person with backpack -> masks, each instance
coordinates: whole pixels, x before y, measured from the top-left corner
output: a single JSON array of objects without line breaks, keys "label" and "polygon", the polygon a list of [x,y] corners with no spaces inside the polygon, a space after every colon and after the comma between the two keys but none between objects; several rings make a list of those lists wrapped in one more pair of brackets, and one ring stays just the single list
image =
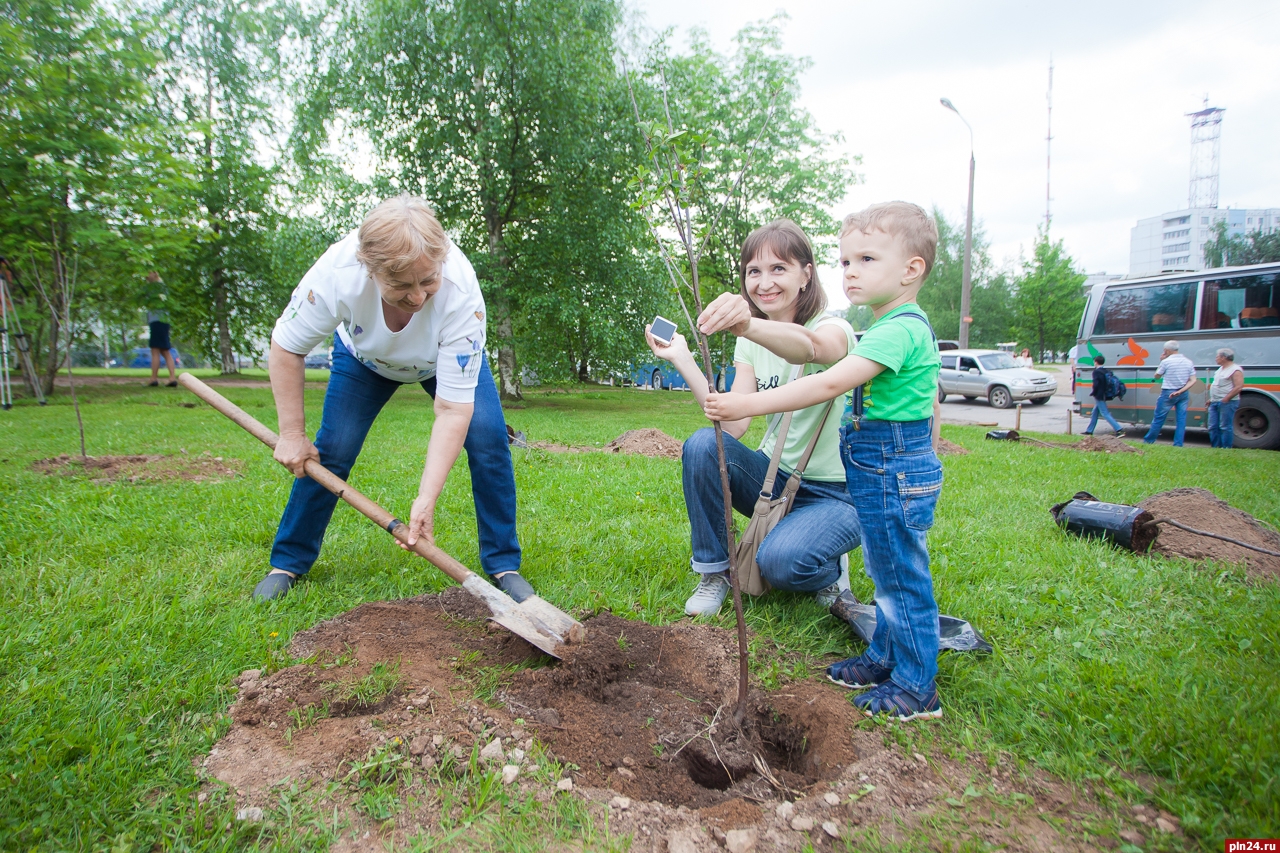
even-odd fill
[{"label": "person with backpack", "polygon": [[1110,413],[1107,407],[1107,401],[1123,394],[1123,385],[1113,373],[1104,367],[1106,357],[1098,355],[1093,358],[1095,367],[1092,373],[1092,386],[1091,395],[1095,401],[1093,412],[1088,426],[1083,435],[1092,435],[1100,416],[1114,429],[1116,435],[1123,435],[1123,428]]}]

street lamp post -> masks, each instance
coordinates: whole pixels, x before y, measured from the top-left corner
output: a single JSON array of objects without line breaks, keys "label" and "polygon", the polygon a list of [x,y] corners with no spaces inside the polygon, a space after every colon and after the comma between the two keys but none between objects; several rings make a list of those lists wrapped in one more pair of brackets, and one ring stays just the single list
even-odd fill
[{"label": "street lamp post", "polygon": [[969,171],[969,188],[963,266],[961,302],[960,310],[959,343],[962,349],[969,347],[969,332],[972,321],[970,314],[972,284],[971,279],[973,207],[975,162],[973,150],[973,129],[948,98],[941,98],[940,102],[943,107],[953,112],[964,122],[970,133],[971,141],[971,153]]}]

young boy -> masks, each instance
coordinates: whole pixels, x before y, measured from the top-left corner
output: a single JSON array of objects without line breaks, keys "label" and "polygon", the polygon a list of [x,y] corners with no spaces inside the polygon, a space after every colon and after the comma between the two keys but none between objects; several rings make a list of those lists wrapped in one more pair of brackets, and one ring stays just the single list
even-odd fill
[{"label": "young boy", "polygon": [[711,394],[703,409],[714,420],[730,420],[804,408],[849,392],[841,436],[846,482],[862,523],[865,569],[875,585],[877,625],[869,648],[860,656],[833,665],[826,670],[831,681],[855,689],[873,688],[853,700],[869,717],[883,712],[902,720],[943,716],[935,682],[939,641],[938,610],[933,593],[926,540],[942,484],[942,469],[932,443],[940,359],[931,326],[914,300],[934,263],[938,236],[934,220],[918,206],[903,202],[876,204],[844,219],[840,243],[845,292],[851,303],[871,306],[875,319],[851,354],[824,372],[797,379],[777,389],[751,394]]}]

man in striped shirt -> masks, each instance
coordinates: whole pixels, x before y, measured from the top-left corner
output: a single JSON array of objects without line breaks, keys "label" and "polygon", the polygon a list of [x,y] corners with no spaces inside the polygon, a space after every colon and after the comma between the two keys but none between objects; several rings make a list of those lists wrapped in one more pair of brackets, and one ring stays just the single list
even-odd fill
[{"label": "man in striped shirt", "polygon": [[1189,399],[1189,390],[1195,385],[1197,378],[1193,362],[1179,352],[1178,341],[1169,341],[1164,344],[1160,363],[1155,372],[1155,377],[1163,377],[1162,391],[1157,401],[1151,426],[1143,439],[1146,444],[1153,444],[1164,426],[1171,407],[1175,410],[1175,431],[1173,445],[1179,447],[1183,445]]}]

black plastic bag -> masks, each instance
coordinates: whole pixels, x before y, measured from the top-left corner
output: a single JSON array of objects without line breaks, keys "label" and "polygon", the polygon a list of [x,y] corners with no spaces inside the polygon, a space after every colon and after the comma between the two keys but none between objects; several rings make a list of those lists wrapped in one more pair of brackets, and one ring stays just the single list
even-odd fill
[{"label": "black plastic bag", "polygon": [[1145,526],[1154,518],[1149,512],[1133,506],[1102,502],[1088,492],[1076,492],[1072,500],[1054,505],[1050,510],[1056,522],[1068,532],[1087,538],[1100,538],[1119,546],[1138,553],[1146,552],[1157,537],[1158,528]]},{"label": "black plastic bag", "polygon": [[[989,654],[994,649],[967,621],[944,615],[939,615],[940,650],[965,651]],[[865,642],[870,644],[876,625],[875,606],[861,604],[850,591],[844,590],[830,609],[831,614],[848,623],[856,635]]]}]

